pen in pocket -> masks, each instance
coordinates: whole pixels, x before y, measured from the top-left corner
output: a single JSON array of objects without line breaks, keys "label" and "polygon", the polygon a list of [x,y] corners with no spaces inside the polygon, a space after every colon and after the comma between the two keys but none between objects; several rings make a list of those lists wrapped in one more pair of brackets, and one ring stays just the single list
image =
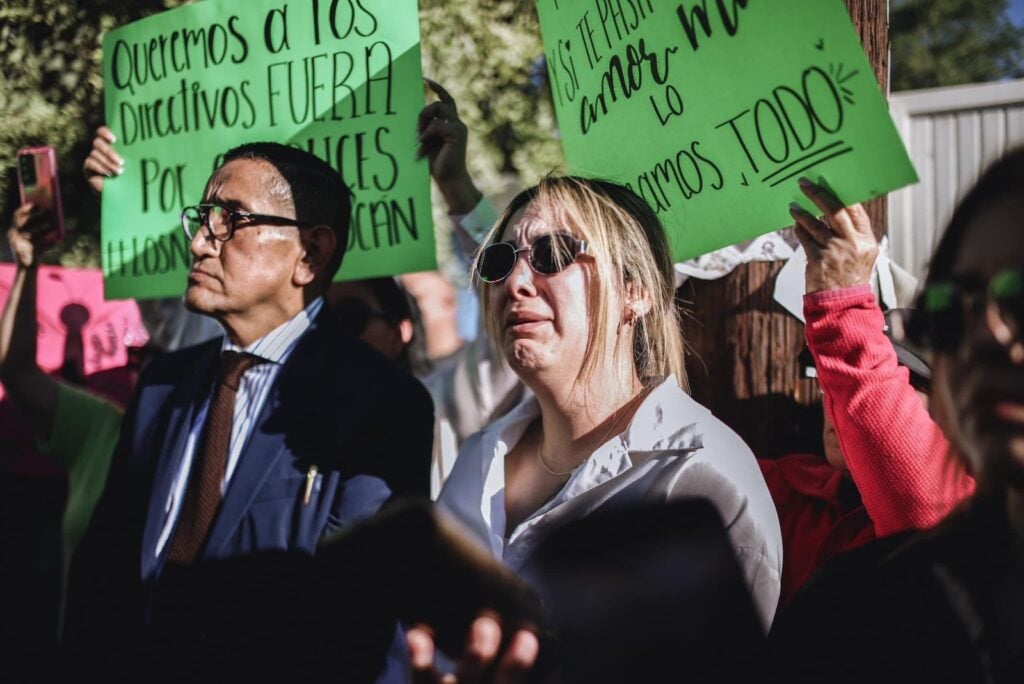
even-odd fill
[{"label": "pen in pocket", "polygon": [[304,496],[303,499],[303,505],[308,506],[311,500],[312,495],[317,476],[318,470],[317,465],[311,465],[307,471]]}]

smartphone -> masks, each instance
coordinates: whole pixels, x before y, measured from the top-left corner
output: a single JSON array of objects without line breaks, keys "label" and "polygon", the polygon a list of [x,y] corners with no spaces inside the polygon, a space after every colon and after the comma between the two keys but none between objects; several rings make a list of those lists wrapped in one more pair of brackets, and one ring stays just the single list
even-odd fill
[{"label": "smartphone", "polygon": [[65,238],[65,231],[55,152],[51,146],[21,148],[18,152],[18,171],[20,203],[31,202],[39,213],[38,219],[33,221],[43,232],[38,237],[39,244],[44,247],[54,246]]}]

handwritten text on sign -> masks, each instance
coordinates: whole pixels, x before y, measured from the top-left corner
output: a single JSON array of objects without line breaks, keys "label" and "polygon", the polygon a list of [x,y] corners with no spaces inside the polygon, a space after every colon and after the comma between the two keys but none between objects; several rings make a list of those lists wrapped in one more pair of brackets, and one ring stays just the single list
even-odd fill
[{"label": "handwritten text on sign", "polygon": [[574,173],[611,178],[627,184],[654,207],[668,228],[677,260],[693,257],[792,224],[787,207],[794,199],[811,208],[797,188],[796,179],[803,174],[825,182],[846,203],[860,202],[917,180],[841,0],[537,0],[550,76],[568,164]]},{"label": "handwritten text on sign", "polygon": [[191,256],[178,220],[182,207],[200,202],[205,183],[227,149],[244,142],[271,141],[291,144],[321,157],[340,172],[356,196],[348,249],[340,276],[347,279],[430,269],[436,264],[426,163],[415,160],[415,124],[423,102],[417,11],[415,0],[208,0],[132,23],[108,34],[103,42],[106,118],[117,137],[116,149],[126,161],[124,175],[107,181],[103,192],[102,255],[108,297],[156,297],[182,293]]}]

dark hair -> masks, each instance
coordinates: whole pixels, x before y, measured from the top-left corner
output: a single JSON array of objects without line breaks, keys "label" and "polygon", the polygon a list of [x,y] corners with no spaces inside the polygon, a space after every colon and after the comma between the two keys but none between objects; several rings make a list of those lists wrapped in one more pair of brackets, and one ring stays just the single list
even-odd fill
[{"label": "dark hair", "polygon": [[383,319],[389,326],[398,327],[405,319],[411,322],[413,330],[412,338],[402,349],[394,363],[416,375],[423,375],[431,370],[431,364],[426,355],[425,336],[419,308],[415,300],[405,289],[397,278],[386,276],[335,283],[328,289],[327,298],[336,320],[350,333],[360,337],[364,332],[371,316]]},{"label": "dark hair", "polygon": [[390,323],[394,326],[407,318],[413,325],[413,334],[409,344],[405,345],[398,361],[400,365],[414,374],[420,375],[429,371],[431,365],[425,353],[425,336],[420,311],[415,299],[410,295],[395,277],[378,277],[357,281],[367,285],[387,316]]},{"label": "dark hair", "polygon": [[[983,211],[999,201],[1012,197],[1020,197],[1024,187],[1024,147],[1018,147],[1008,152],[988,168],[974,186],[958,204],[948,225],[941,237],[929,264],[927,282],[932,282],[948,278],[951,272],[968,227]],[[1023,235],[1015,239],[1023,239]]]},{"label": "dark hair", "polygon": [[298,222],[327,225],[335,232],[337,245],[325,270],[321,285],[325,288],[340,267],[348,244],[352,205],[352,194],[341,175],[331,166],[314,155],[301,149],[278,143],[268,142],[245,143],[228,151],[223,157],[221,166],[238,159],[265,161],[274,167],[288,183]]},{"label": "dark hair", "polygon": [[353,282],[365,284],[380,304],[382,310],[387,314],[389,321],[398,322],[404,319],[411,319],[412,315],[410,299],[394,277],[387,276],[360,280]]}]

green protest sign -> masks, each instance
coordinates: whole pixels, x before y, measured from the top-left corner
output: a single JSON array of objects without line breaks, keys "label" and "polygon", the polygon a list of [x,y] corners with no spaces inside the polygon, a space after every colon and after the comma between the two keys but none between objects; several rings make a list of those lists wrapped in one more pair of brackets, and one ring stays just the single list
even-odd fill
[{"label": "green protest sign", "polygon": [[182,207],[200,202],[206,181],[225,151],[243,142],[268,141],[287,143],[312,152],[339,170],[354,193],[351,233],[339,279],[351,279],[430,269],[436,267],[427,164],[415,159],[417,115],[424,105],[416,0],[208,0],[137,21],[106,34],[104,41],[105,120],[117,137],[116,148],[125,161],[124,174],[106,180],[102,198],[102,259],[107,298],[171,296],[183,292],[191,259],[179,218]]},{"label": "green protest sign", "polygon": [[618,179],[643,196],[665,221],[677,260],[687,259],[792,224],[787,208],[792,200],[812,209],[796,185],[801,174],[825,183],[847,204],[862,201],[916,181],[916,176],[843,4],[834,0],[537,0],[552,90],[567,160],[572,173]]}]

